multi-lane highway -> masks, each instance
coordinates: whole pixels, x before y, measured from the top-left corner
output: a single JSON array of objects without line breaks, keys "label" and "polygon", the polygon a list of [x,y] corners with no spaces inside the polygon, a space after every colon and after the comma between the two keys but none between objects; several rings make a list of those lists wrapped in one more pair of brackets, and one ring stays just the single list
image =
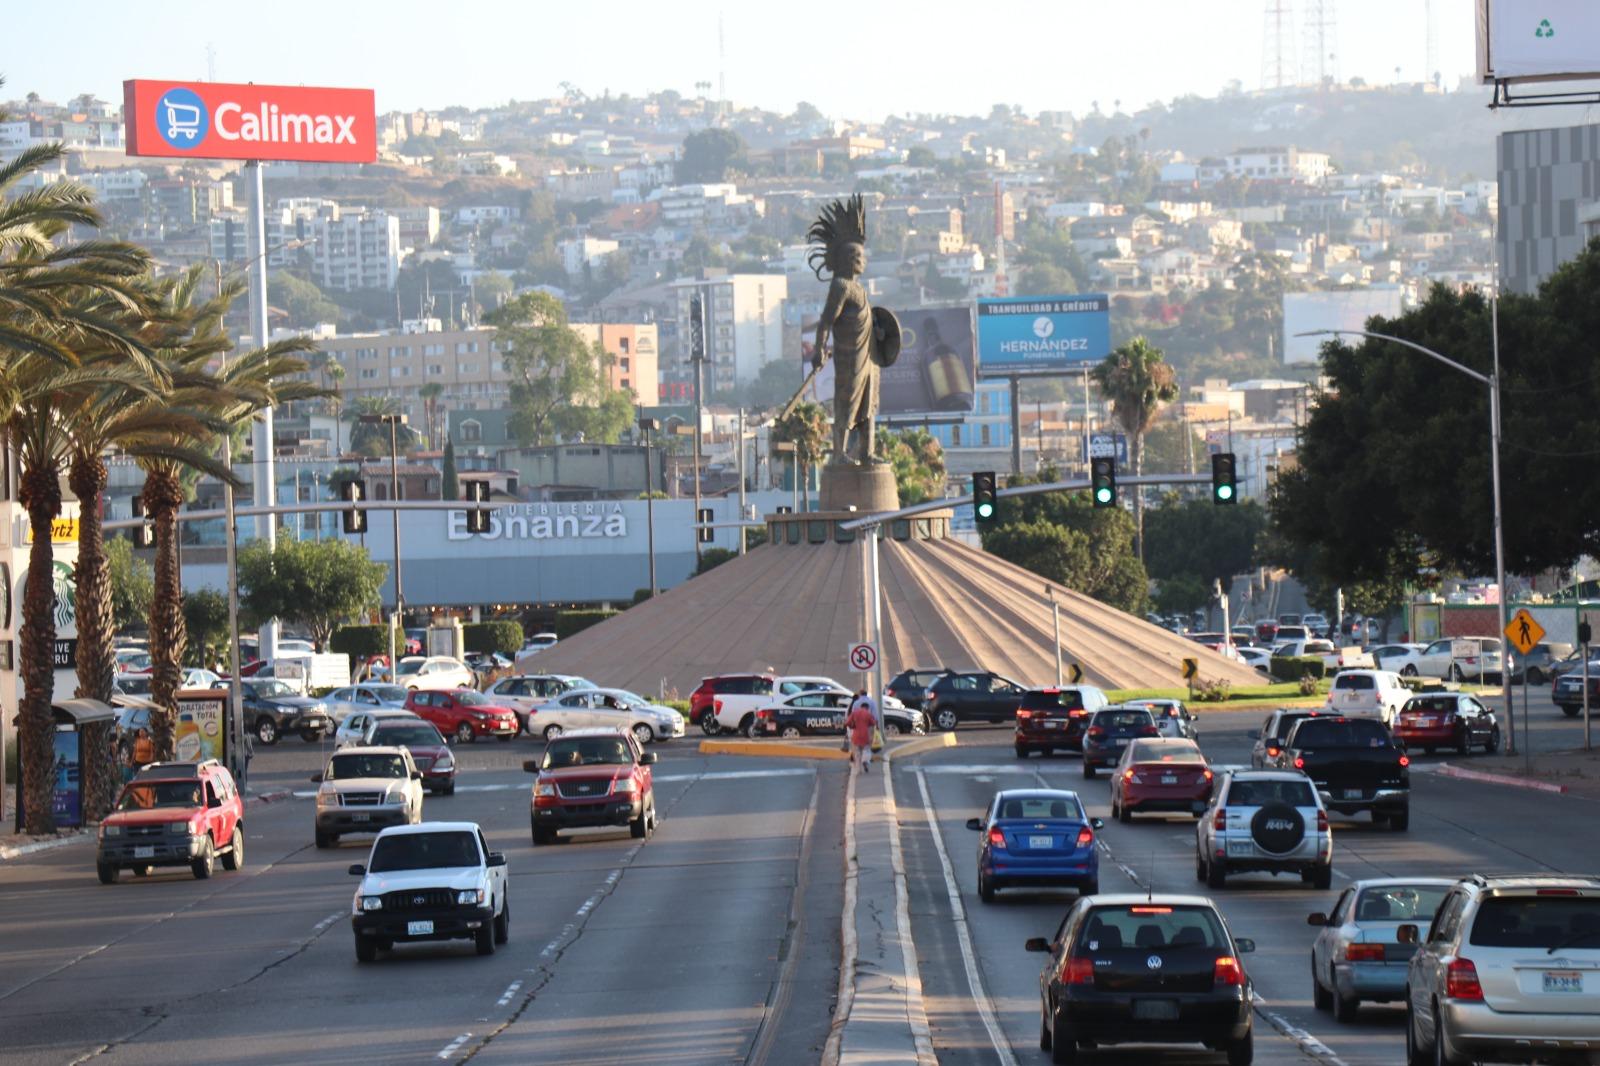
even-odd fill
[{"label": "multi-lane highway", "polygon": [[[475,820],[510,861],[511,943],[485,959],[467,943],[406,946],[368,966],[356,963],[347,916],[355,882],[345,870],[368,850],[359,837],[330,852],[313,848],[311,782],[323,749],[294,740],[258,754],[251,790],[299,794],[247,809],[247,869],[199,881],[179,872],[98,885],[87,841],[0,863],[0,1061],[31,1064],[217,1062],[818,1063],[827,1038],[839,982],[845,781],[842,763],[700,755],[692,741],[657,746],[658,833],[646,843],[605,831],[557,847],[531,847],[523,759],[538,750],[531,740],[459,747],[463,770],[456,796],[427,798],[425,818]],[[1004,728],[961,729],[958,746],[898,758],[892,771],[925,1008],[941,1063],[1039,1063],[1037,981],[1042,957],[1023,952],[1024,939],[1053,932],[1071,892],[1006,892],[992,905],[978,903],[974,875],[976,835],[964,827],[997,788],[1040,782],[1079,790],[1092,814],[1104,818],[1103,889],[1205,892],[1194,878],[1192,819],[1110,821],[1105,779],[1085,783],[1073,758],[1015,760]],[[1335,822],[1335,889],[1360,876],[1563,869],[1585,866],[1596,801],[1450,779],[1432,771],[1451,756],[1417,758],[1409,833]],[[1260,951],[1246,959],[1260,996],[1257,1061],[1392,1064],[1401,1058],[1401,1010],[1370,1005],[1349,1026],[1311,1008],[1306,915],[1333,901],[1294,878],[1242,875],[1215,894],[1238,935],[1255,938]],[[1263,713],[1201,711],[1202,744],[1214,763],[1242,763]],[[1582,729],[1537,698],[1533,707],[1535,751],[1576,746]],[[1089,1062],[1155,1062],[1147,1048],[1100,1051]],[[1216,1061],[1195,1051],[1165,1062]]]}]

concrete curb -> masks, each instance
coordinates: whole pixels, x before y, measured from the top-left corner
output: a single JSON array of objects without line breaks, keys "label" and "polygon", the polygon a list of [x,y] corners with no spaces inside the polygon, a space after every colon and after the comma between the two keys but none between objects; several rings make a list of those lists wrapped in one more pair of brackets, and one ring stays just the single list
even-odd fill
[{"label": "concrete curb", "polygon": [[1439,776],[1478,781],[1555,794],[1568,794],[1568,786],[1533,780],[1515,776],[1464,769],[1446,764],[1439,764],[1433,772]]},{"label": "concrete curb", "polygon": [[901,742],[891,749],[886,749],[882,757],[885,764],[898,757],[915,755],[927,751],[942,748],[950,748],[960,746],[955,732],[944,732]]},{"label": "concrete curb", "polygon": [[822,761],[849,761],[851,755],[837,747],[826,748],[814,745],[789,744],[782,741],[722,740],[705,740],[700,742],[698,750],[701,754],[720,754],[812,759]]},{"label": "concrete curb", "polygon": [[[0,863],[36,853],[95,839],[95,831],[83,829],[71,833],[22,845],[0,845]],[[292,790],[284,789],[246,797],[245,808],[276,803],[293,798]]]}]

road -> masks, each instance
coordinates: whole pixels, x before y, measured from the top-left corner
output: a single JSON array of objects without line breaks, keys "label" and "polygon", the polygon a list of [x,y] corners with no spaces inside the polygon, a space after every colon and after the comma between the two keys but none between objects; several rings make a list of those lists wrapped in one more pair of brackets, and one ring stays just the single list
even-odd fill
[{"label": "road", "polygon": [[247,868],[200,882],[176,871],[102,886],[95,881],[91,845],[82,842],[0,865],[0,1061],[17,1064],[224,1062],[726,1063],[815,1064],[827,1034],[838,980],[843,784],[842,765],[700,757],[691,741],[657,745],[658,832],[647,844],[604,830],[556,847],[532,849],[528,829],[528,778],[519,763],[537,751],[532,741],[461,746],[458,793],[425,800],[425,818],[476,820],[510,864],[511,942],[490,958],[476,957],[470,943],[406,946],[370,965],[357,965],[347,916],[355,884],[345,867],[366,860],[368,843],[358,837],[329,852],[313,848],[309,775],[320,768],[320,749],[292,739],[254,759],[252,789],[294,787],[303,796],[247,810]]},{"label": "road", "polygon": [[[1128,826],[1111,821],[1106,778],[1085,782],[1075,758],[1015,760],[1008,730],[963,727],[959,746],[908,759],[895,766],[894,782],[912,898],[913,931],[941,1064],[1046,1062],[1049,1056],[1038,1049],[1040,956],[1023,952],[1026,938],[1051,935],[1073,898],[1071,891],[1005,891],[993,905],[977,901],[975,871],[976,835],[964,827],[967,819],[982,813],[996,789],[1040,785],[1078,790],[1092,816],[1103,817],[1101,884],[1103,891],[1207,892],[1194,878],[1194,820],[1143,816]],[[1313,930],[1305,924],[1310,911],[1327,911],[1341,886],[1362,877],[1576,869],[1594,865],[1572,842],[1589,836],[1600,805],[1592,800],[1468,782],[1433,774],[1439,764],[1461,758],[1419,756],[1414,764],[1411,830],[1403,834],[1335,819],[1334,891],[1317,893],[1294,876],[1236,875],[1214,895],[1237,935],[1255,939],[1259,951],[1244,959],[1262,1000],[1257,1013],[1257,1063],[1321,1062],[1351,1066],[1389,1066],[1403,1059],[1403,1009],[1393,1005],[1365,1005],[1355,1023],[1343,1026],[1313,1009],[1308,969]],[[1263,712],[1202,712],[1201,743],[1215,765],[1248,763],[1248,730],[1259,726]],[[1567,746],[1582,729],[1536,699],[1533,703],[1535,751]],[[1122,1048],[1085,1054],[1083,1062],[1134,1065],[1153,1061],[1148,1048]],[[1161,1059],[1172,1064],[1220,1061],[1198,1052]],[[992,1033],[979,1004],[993,1002]],[[973,997],[971,970],[988,996]],[[971,957],[961,948],[962,915]]]}]

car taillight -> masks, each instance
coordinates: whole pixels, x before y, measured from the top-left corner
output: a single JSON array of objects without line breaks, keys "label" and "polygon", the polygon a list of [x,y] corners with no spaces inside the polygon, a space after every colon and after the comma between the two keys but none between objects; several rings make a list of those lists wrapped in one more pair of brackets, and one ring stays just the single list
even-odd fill
[{"label": "car taillight", "polygon": [[1068,958],[1062,974],[1062,983],[1066,985],[1092,985],[1094,981],[1094,964],[1092,958],[1072,956]]},{"label": "car taillight", "polygon": [[1265,749],[1267,756],[1275,758],[1280,754],[1281,749],[1275,746],[1269,746]]},{"label": "car taillight", "polygon": [[1083,709],[1073,709],[1068,712],[1068,718],[1080,718],[1085,716],[1088,712]]},{"label": "car taillight", "polygon": [[1152,726],[1147,727],[1143,727],[1140,731],[1140,736],[1155,736],[1159,735],[1158,727]]},{"label": "car taillight", "polygon": [[992,827],[989,831],[989,839],[991,846],[996,847],[1004,848],[1006,844],[1004,833],[999,827]]},{"label": "car taillight", "polygon": [[1447,965],[1445,997],[1457,1000],[1482,1001],[1484,997],[1475,966],[1470,960],[1463,958],[1456,958]]},{"label": "car taillight", "polygon": [[1078,848],[1084,848],[1093,846],[1095,840],[1093,830],[1089,827],[1081,828],[1077,838],[1076,844]]},{"label": "car taillight", "polygon": [[1214,776],[1213,772],[1209,769],[1204,769],[1202,773],[1204,780],[1209,781],[1213,780]]},{"label": "car taillight", "polygon": [[1106,736],[1106,730],[1102,727],[1092,727],[1087,730],[1087,736],[1094,738],[1100,738]]},{"label": "car taillight", "polygon": [[1403,768],[1410,766],[1410,760],[1407,755],[1401,754],[1398,759],[1398,765]]},{"label": "car taillight", "polygon": [[1214,986],[1229,986],[1238,987],[1244,985],[1244,972],[1237,958],[1230,956],[1222,956],[1215,959],[1214,967]]},{"label": "car taillight", "polygon": [[1227,809],[1223,807],[1217,810],[1214,820],[1214,829],[1217,831],[1225,831],[1227,823]]},{"label": "car taillight", "polygon": [[1032,718],[1034,713],[1032,710],[1019,708],[1017,712],[1017,716],[1018,720],[1027,720]]},{"label": "car taillight", "polygon": [[1136,778],[1136,774],[1133,769],[1129,769],[1123,772],[1123,777],[1125,781],[1134,781]]},{"label": "car taillight", "polygon": [[720,713],[723,706],[723,702],[719,698],[713,701],[714,710]]},{"label": "car taillight", "polygon": [[1293,764],[1296,769],[1303,769],[1305,764],[1303,757],[1296,756],[1294,760]]},{"label": "car taillight", "polygon": [[1348,962],[1385,962],[1386,954],[1385,946],[1379,943],[1352,943],[1345,948],[1345,956]]},{"label": "car taillight", "polygon": [[1317,814],[1317,832],[1327,832],[1329,829],[1329,823],[1327,813],[1323,810],[1319,810]]}]

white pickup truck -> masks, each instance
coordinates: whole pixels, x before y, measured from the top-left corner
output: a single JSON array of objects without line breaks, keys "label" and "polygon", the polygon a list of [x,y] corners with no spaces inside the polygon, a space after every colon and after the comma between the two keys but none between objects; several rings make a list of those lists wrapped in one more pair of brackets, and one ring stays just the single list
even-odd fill
[{"label": "white pickup truck", "polygon": [[352,900],[352,923],[358,962],[373,962],[380,950],[389,950],[401,942],[472,939],[479,955],[490,955],[509,938],[508,871],[504,854],[490,850],[479,826],[470,822],[431,822],[386,828],[375,841],[367,864],[351,865],[349,874],[363,878]]}]

